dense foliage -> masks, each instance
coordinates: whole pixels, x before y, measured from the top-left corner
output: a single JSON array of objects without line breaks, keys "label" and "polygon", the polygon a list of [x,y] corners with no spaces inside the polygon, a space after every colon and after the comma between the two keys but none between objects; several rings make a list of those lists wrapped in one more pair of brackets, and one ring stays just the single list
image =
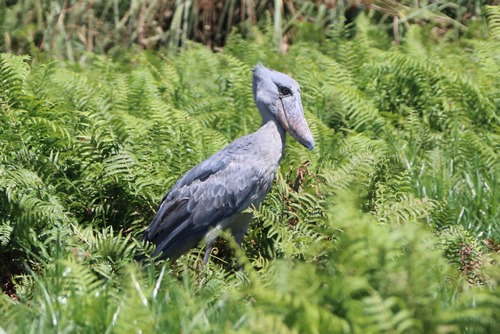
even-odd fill
[{"label": "dense foliage", "polygon": [[[107,56],[89,54],[85,64],[58,61],[31,65],[28,57],[0,54],[0,246],[4,295],[0,299],[0,329],[10,332],[181,332],[362,333],[399,332],[494,333],[500,331],[500,300],[498,259],[500,232],[499,156],[500,136],[500,11],[491,7],[488,39],[464,39],[457,43],[437,43],[426,28],[413,24],[399,46],[362,16],[358,18],[355,38],[345,38],[353,33],[338,26],[319,42],[306,25],[297,33],[300,38],[284,55],[272,51],[273,35],[255,30],[248,39],[232,34],[223,52],[215,53],[191,43],[181,53],[115,52]],[[255,211],[256,218],[240,250],[225,242],[206,269],[198,269],[199,255],[196,249],[172,266],[160,263],[140,266],[133,261],[134,253],[143,248],[138,239],[155,212],[156,204],[180,175],[239,136],[254,130],[261,124],[251,93],[251,69],[258,61],[292,75],[302,86],[304,108],[318,146],[311,152],[290,139],[276,182],[262,207]],[[229,261],[231,252],[236,252],[244,269],[238,272]]]}]

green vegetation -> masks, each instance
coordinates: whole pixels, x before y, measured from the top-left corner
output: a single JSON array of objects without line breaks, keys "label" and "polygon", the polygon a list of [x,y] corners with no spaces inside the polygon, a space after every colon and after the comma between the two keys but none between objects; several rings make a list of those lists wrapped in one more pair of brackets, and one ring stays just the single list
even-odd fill
[{"label": "green vegetation", "polygon": [[[306,23],[297,26],[287,54],[276,53],[274,31],[251,28],[245,38],[233,32],[222,52],[214,53],[204,46],[187,41],[184,50],[141,51],[117,48],[104,55],[90,53],[78,64],[72,61],[47,61],[0,53],[0,258],[3,294],[0,299],[0,331],[44,333],[208,332],[285,333],[493,333],[500,332],[499,248],[500,223],[500,12],[497,7],[487,7],[489,27],[487,37],[471,29],[464,38],[451,42],[434,34],[427,25],[408,24],[399,44],[361,14],[354,29],[335,24],[325,36]],[[304,108],[318,147],[309,152],[291,139],[272,190],[259,210],[240,251],[229,242],[220,242],[218,252],[207,268],[199,269],[199,250],[194,250],[171,266],[160,263],[138,266],[132,259],[144,246],[137,240],[154,214],[158,202],[180,175],[236,138],[257,129],[261,122],[251,96],[251,69],[258,61],[291,75],[301,84]],[[234,270],[233,253],[239,255],[243,271]]]}]

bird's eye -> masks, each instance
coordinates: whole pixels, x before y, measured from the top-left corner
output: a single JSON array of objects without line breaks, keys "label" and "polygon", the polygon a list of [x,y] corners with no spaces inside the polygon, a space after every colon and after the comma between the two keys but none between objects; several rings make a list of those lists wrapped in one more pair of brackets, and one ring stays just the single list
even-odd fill
[{"label": "bird's eye", "polygon": [[286,96],[290,95],[291,92],[290,89],[289,89],[285,87],[281,87],[280,90],[281,95]]}]

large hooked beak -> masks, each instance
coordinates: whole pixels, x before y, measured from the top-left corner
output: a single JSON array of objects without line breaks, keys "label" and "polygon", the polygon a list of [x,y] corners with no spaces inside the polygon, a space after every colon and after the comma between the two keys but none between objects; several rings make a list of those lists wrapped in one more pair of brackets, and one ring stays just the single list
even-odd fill
[{"label": "large hooked beak", "polygon": [[281,109],[278,115],[278,120],[285,130],[291,134],[298,142],[310,150],[314,148],[315,144],[314,140],[304,116],[300,95],[301,94],[292,94],[294,95],[280,97]]}]

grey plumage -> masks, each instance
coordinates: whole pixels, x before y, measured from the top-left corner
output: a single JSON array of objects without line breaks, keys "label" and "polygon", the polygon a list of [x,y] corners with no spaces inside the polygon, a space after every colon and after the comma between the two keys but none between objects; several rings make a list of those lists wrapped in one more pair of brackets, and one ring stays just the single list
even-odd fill
[{"label": "grey plumage", "polygon": [[242,239],[247,230],[251,214],[241,212],[251,205],[258,206],[263,200],[270,189],[285,147],[285,130],[308,149],[314,148],[314,141],[304,117],[301,102],[299,85],[290,76],[268,69],[260,64],[253,69],[253,87],[254,99],[262,117],[262,125],[256,132],[239,138],[223,149],[187,172],[172,188],[165,196],[160,204],[156,215],[144,234],[144,239],[153,242],[156,246],[153,256],[161,254],[160,258],[168,258],[173,261],[193,247],[205,237],[207,244],[204,263],[208,261],[212,246],[217,236],[217,230],[230,229],[237,242],[241,244]]}]

